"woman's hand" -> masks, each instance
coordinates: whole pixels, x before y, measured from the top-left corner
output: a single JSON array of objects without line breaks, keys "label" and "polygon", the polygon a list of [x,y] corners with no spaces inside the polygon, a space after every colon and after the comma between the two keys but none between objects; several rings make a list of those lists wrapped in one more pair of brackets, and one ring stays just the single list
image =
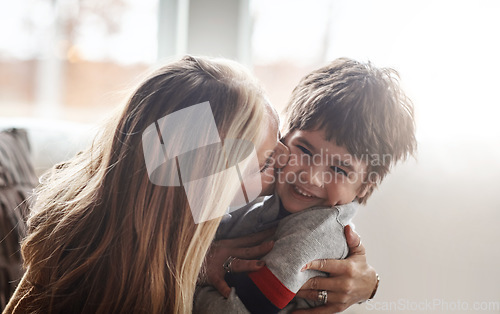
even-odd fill
[{"label": "woman's hand", "polygon": [[313,269],[329,273],[329,277],[319,277],[311,278],[301,289],[297,294],[298,297],[314,300],[318,300],[318,293],[322,290],[327,290],[327,304],[316,308],[297,311],[293,314],[330,313],[342,312],[353,304],[369,299],[377,284],[377,276],[375,271],[366,261],[365,249],[361,242],[360,237],[352,230],[350,226],[346,226],[344,230],[349,248],[349,256],[344,260],[318,260],[311,262],[306,265],[306,269]]},{"label": "woman's hand", "polygon": [[231,272],[248,272],[258,270],[266,264],[262,261],[254,260],[263,256],[269,252],[272,248],[274,243],[271,241],[261,242],[273,235],[276,229],[272,228],[252,235],[233,239],[214,241],[205,258],[204,265],[200,273],[198,284],[205,285],[213,285],[225,298],[229,297],[231,290],[224,279],[225,270],[222,266],[230,256],[237,258],[231,262]]}]

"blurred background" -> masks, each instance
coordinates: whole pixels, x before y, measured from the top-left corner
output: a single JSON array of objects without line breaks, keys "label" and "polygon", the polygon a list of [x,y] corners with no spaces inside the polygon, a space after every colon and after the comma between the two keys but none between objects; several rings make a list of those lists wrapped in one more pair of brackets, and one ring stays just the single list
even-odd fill
[{"label": "blurred background", "polygon": [[293,88],[302,76],[335,58],[346,56],[399,70],[403,86],[416,105],[419,151],[417,158],[395,168],[355,219],[356,226],[367,249],[368,259],[382,277],[375,301],[353,306],[346,313],[500,313],[500,179],[500,102],[498,94],[500,83],[500,2],[493,0],[468,1],[326,0],[21,0],[12,1],[0,0],[0,127],[19,126],[28,128],[36,170],[40,173],[49,166],[70,156],[89,143],[99,123],[124,101],[134,86],[146,72],[160,64],[188,53],[231,58],[246,64],[263,83],[273,104],[280,110],[284,107]]}]

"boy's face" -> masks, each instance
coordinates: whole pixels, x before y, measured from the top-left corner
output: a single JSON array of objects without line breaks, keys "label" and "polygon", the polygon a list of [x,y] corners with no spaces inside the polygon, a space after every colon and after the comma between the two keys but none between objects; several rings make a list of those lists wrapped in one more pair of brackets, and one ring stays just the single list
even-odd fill
[{"label": "boy's face", "polygon": [[364,183],[367,167],[366,163],[356,159],[342,146],[338,146],[333,142],[327,141],[323,130],[312,131],[294,130],[285,137],[284,142],[290,150],[289,162],[278,174],[276,185],[277,191],[286,210],[292,213],[300,211],[313,206],[332,206],[350,203],[358,197],[363,197],[367,192],[369,185]]}]

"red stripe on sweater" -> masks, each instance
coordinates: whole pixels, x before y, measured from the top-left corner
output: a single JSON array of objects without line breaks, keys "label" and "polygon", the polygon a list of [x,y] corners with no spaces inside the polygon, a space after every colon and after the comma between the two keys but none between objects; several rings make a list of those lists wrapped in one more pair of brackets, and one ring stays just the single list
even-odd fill
[{"label": "red stripe on sweater", "polygon": [[280,280],[265,266],[258,271],[247,274],[254,283],[266,297],[266,298],[278,308],[283,309],[295,296],[295,294],[282,284]]}]

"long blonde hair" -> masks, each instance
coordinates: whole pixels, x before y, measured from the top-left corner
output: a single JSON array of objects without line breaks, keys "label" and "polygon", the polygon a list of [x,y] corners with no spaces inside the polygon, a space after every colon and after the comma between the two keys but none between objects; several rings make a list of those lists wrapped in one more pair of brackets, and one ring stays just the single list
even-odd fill
[{"label": "long blonde hair", "polygon": [[[145,80],[133,94],[120,116],[109,124],[90,148],[69,161],[54,168],[37,189],[37,197],[29,222],[29,234],[22,244],[26,273],[8,307],[8,312],[25,311],[40,313],[53,312],[82,312],[105,313],[115,312],[174,313],[191,313],[193,295],[199,270],[221,218],[195,224],[183,187],[159,186],[151,183],[147,173],[141,143],[141,136],[146,127],[168,114],[195,104],[209,101],[221,138],[237,138],[259,143],[259,125],[263,121],[265,99],[259,86],[247,72],[236,64],[228,61],[203,58],[186,57],[162,68]],[[231,178],[221,175],[212,178],[200,197],[210,197],[206,204],[207,208],[216,208],[222,216],[240,183]],[[241,153],[238,147],[233,147],[232,153]]]}]

